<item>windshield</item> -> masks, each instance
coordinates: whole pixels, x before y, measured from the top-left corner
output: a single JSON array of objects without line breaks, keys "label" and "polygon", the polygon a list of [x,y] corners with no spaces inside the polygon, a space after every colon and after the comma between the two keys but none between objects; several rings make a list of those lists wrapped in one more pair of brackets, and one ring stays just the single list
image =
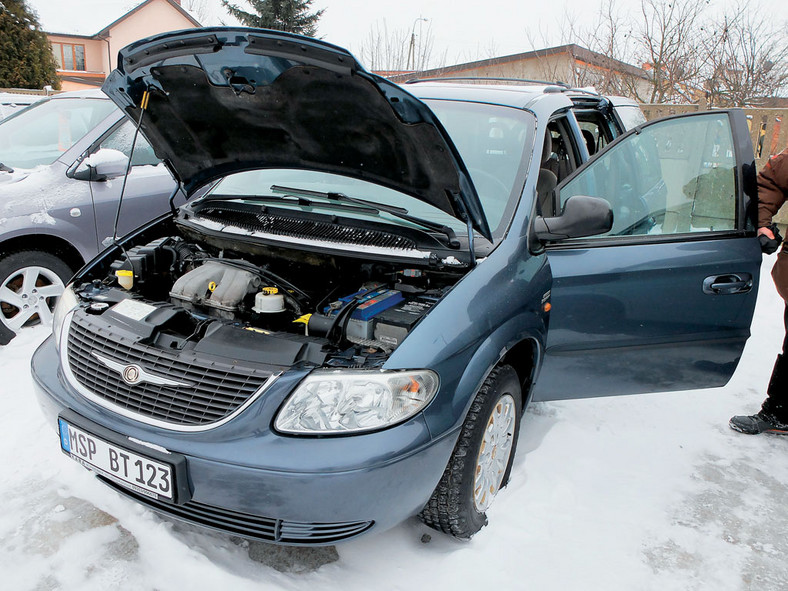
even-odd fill
[{"label": "windshield", "polygon": [[513,108],[487,104],[442,100],[426,100],[448,132],[468,170],[481,202],[490,228],[496,241],[501,237],[516,206],[525,180],[525,171],[533,146],[535,120],[530,113]]},{"label": "windshield", "polygon": [[[426,101],[445,127],[464,161],[477,191],[495,241],[501,237],[516,205],[523,186],[528,155],[532,150],[534,121],[529,113],[516,109],[485,104],[443,100]],[[333,174],[297,169],[269,169],[244,172],[231,175],[222,180],[211,192],[212,196],[245,197],[282,195],[271,190],[276,185],[312,191],[337,193],[382,204],[405,208],[410,215],[448,226],[461,235],[468,233],[464,222],[412,196],[368,182]],[[386,213],[355,210],[352,215],[359,219],[370,219],[417,228],[421,226]],[[336,209],[324,206],[318,200],[306,205],[284,200],[282,206],[312,211],[325,209],[326,212],[337,213]]]},{"label": "windshield", "polygon": [[244,172],[231,175],[222,180],[209,195],[242,198],[281,196],[280,206],[308,211],[320,211],[359,219],[383,221],[420,229],[424,227],[383,211],[375,212],[369,207],[360,207],[349,204],[345,213],[334,203],[311,197],[308,205],[286,198],[287,192],[272,187],[286,187],[292,189],[292,195],[303,195],[305,191],[325,193],[339,193],[371,202],[403,208],[412,216],[448,226],[458,231],[465,232],[465,223],[438,209],[413,197],[372,183],[335,174],[295,169],[270,169]]},{"label": "windshield", "polygon": [[0,163],[12,168],[31,168],[52,163],[117,108],[110,100],[81,98],[69,98],[44,100],[29,107],[0,122]]}]

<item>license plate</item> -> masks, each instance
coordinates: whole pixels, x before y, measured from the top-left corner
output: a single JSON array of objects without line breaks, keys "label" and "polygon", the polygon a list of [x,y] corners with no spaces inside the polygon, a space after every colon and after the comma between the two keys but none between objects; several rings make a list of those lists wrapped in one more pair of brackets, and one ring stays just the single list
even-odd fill
[{"label": "license plate", "polygon": [[173,470],[171,466],[151,459],[109,442],[85,431],[59,418],[59,428],[61,448],[64,452],[87,468],[103,475],[124,486],[149,497],[173,500],[175,487]]}]

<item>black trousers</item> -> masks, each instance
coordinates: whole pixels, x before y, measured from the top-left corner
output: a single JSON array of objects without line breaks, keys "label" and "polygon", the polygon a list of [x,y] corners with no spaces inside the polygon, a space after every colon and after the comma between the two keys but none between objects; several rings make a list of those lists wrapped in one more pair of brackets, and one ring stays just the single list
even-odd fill
[{"label": "black trousers", "polygon": [[783,423],[788,423],[788,305],[786,305],[784,316],[784,322],[786,333],[783,344],[782,353],[777,357],[769,383],[767,390],[768,395],[762,406],[762,411],[774,417]]}]

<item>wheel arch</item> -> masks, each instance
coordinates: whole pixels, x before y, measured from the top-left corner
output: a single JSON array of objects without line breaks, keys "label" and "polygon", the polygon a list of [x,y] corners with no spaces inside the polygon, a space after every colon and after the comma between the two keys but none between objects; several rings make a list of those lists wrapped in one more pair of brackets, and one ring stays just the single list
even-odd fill
[{"label": "wheel arch", "polygon": [[62,259],[74,272],[84,265],[85,260],[82,254],[76,247],[66,240],[57,236],[46,234],[27,234],[13,237],[0,242],[0,253],[4,256],[16,252],[31,250],[48,252]]},{"label": "wheel arch", "polygon": [[522,395],[522,409],[525,410],[532,397],[533,387],[537,371],[540,347],[536,339],[532,337],[526,337],[518,342],[514,343],[493,366],[490,370],[500,365],[510,365],[517,372],[521,387]]},{"label": "wheel arch", "polygon": [[529,330],[523,330],[523,318],[513,318],[487,337],[477,348],[467,363],[461,375],[447,386],[455,390],[448,400],[439,405],[432,405],[425,410],[425,417],[434,436],[457,430],[462,425],[476,395],[487,377],[500,364],[511,364],[517,373],[522,389],[522,405],[523,411],[531,399],[532,393],[542,356],[543,339],[537,326],[531,326]]}]

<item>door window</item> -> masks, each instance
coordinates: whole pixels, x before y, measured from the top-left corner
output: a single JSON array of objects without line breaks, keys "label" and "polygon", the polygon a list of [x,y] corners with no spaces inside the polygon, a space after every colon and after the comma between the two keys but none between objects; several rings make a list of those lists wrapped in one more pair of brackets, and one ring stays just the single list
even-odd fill
[{"label": "door window", "polygon": [[586,195],[604,198],[609,202],[615,216],[612,230],[592,238],[616,236],[677,234],[732,230],[736,228],[736,163],[729,117],[726,113],[709,113],[688,118],[680,117],[655,123],[613,145],[560,188],[559,200],[562,206],[572,195]]},{"label": "door window", "polygon": [[[100,145],[100,149],[108,148],[120,151],[128,157],[131,153],[132,144],[135,128],[131,122],[126,121],[118,128],[103,140]],[[161,162],[156,156],[151,146],[142,134],[138,134],[134,148],[134,154],[132,158],[132,166],[142,166],[146,165],[155,166]]]}]

